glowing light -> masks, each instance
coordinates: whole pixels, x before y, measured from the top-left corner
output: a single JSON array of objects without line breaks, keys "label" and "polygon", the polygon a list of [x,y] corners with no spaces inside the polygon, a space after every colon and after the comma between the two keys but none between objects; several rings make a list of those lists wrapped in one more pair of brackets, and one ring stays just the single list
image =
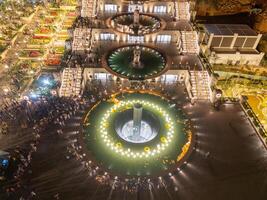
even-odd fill
[{"label": "glowing light", "polygon": [[42,81],[44,85],[50,85],[50,83],[49,79],[45,79]]},{"label": "glowing light", "polygon": [[[171,138],[173,138],[174,134],[174,123],[172,119],[169,115],[164,109],[157,105],[153,103],[144,100],[132,99],[134,100],[121,101],[117,102],[108,110],[106,112],[103,116],[100,122],[100,127],[99,129],[101,138],[103,138],[104,143],[109,149],[118,154],[122,156],[135,159],[138,158],[146,157],[146,158],[155,156],[163,152],[166,148],[171,142]],[[143,151],[133,150],[129,148],[125,149],[122,145],[121,143],[116,143],[112,141],[112,139],[108,133],[109,122],[109,118],[113,115],[112,114],[122,110],[126,108],[127,107],[131,107],[136,103],[141,103],[143,106],[154,110],[162,116],[164,120],[164,124],[166,124],[166,138],[165,136],[160,138],[160,143],[156,145],[156,148],[152,149],[149,147],[145,147]]]},{"label": "glowing light", "polygon": [[30,95],[30,97],[35,99],[36,98],[39,96],[37,94],[32,92]]},{"label": "glowing light", "polygon": [[9,89],[8,88],[4,88],[3,90],[5,93],[9,92]]}]

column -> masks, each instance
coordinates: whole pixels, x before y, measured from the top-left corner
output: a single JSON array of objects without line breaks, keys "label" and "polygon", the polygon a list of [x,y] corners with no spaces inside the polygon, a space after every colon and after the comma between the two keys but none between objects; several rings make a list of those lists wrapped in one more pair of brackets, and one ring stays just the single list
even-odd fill
[{"label": "column", "polygon": [[234,37],[231,44],[230,48],[233,49],[234,47],[234,45],[238,36],[238,34],[236,33],[234,33]]},{"label": "column", "polygon": [[260,40],[262,36],[262,34],[258,34],[257,39],[254,44],[253,49],[256,49]]},{"label": "column", "polygon": [[133,109],[133,138],[134,140],[138,140],[140,137],[141,126],[142,114],[142,105],[140,104],[134,104]]},{"label": "column", "polygon": [[214,33],[210,34],[209,40],[207,46],[208,50],[211,46],[212,40],[213,40],[214,34],[212,34]]}]

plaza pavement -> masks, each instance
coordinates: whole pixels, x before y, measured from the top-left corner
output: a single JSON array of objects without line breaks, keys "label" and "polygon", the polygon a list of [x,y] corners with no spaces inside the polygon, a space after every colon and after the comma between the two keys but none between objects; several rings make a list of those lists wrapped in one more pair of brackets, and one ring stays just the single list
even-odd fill
[{"label": "plaza pavement", "polygon": [[75,117],[69,120],[64,128],[64,136],[57,136],[56,131],[57,127],[51,126],[43,133],[37,153],[33,155],[32,165],[32,174],[25,176],[25,183],[29,184],[35,191],[41,200],[51,200],[55,194],[59,193],[60,199],[69,200],[151,200],[227,200],[265,200],[267,196],[267,152],[243,112],[240,106],[236,103],[223,105],[220,111],[214,111],[210,104],[206,102],[198,102],[193,106],[187,102],[183,87],[179,87],[177,91],[172,92],[175,96],[191,120],[194,127],[194,132],[197,136],[196,150],[190,156],[186,165],[181,166],[181,171],[174,176],[175,180],[172,187],[154,187],[151,192],[140,189],[138,193],[131,193],[119,190],[112,191],[110,187],[106,186],[98,185],[95,180],[89,177],[87,170],[84,169],[80,163],[73,158],[67,159],[68,134],[75,130],[79,130],[80,127],[81,117],[85,114],[83,110]]}]

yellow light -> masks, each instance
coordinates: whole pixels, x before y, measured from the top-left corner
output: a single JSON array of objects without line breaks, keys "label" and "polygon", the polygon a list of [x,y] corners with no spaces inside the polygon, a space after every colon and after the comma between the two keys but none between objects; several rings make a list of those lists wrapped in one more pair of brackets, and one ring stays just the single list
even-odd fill
[{"label": "yellow light", "polygon": [[[105,144],[112,150],[121,155],[134,158],[138,157],[139,158],[151,156],[158,154],[165,149],[165,148],[171,141],[172,136],[173,137],[174,133],[173,122],[170,116],[159,106],[154,104],[147,101],[135,99],[134,100],[120,101],[116,104],[113,105],[103,116],[100,123],[100,129],[101,137],[105,139],[104,140]],[[115,143],[111,140],[110,140],[107,128],[109,124],[108,122],[110,117],[111,117],[112,113],[116,112],[126,107],[131,106],[136,103],[141,103],[145,106],[147,106],[155,110],[162,115],[165,121],[165,123],[164,123],[168,130],[165,137],[160,138],[161,142],[161,144],[157,144],[157,147],[154,149],[150,149],[149,147],[145,147],[144,152],[138,153],[140,152],[131,151],[131,149],[125,149],[123,148],[121,143]]]}]

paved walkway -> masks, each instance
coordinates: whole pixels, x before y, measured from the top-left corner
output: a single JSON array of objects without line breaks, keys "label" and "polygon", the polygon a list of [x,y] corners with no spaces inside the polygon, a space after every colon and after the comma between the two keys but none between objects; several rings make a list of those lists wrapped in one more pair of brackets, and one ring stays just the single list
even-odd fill
[{"label": "paved walkway", "polygon": [[183,85],[174,91],[169,87],[176,100],[182,107],[192,121],[192,124],[195,128],[194,132],[197,134],[197,142],[196,151],[192,153],[188,160],[188,164],[181,167],[180,173],[176,173],[173,178],[168,180],[166,187],[154,185],[150,191],[141,189],[136,193],[131,193],[120,190],[113,190],[108,186],[97,184],[94,178],[90,178],[88,171],[83,168],[80,162],[73,158],[67,159],[67,147],[72,133],[80,128],[81,117],[85,114],[82,110],[74,117],[69,120],[64,128],[64,134],[60,136],[56,134],[57,126],[51,126],[43,133],[38,151],[33,156],[32,165],[32,175],[25,175],[25,180],[42,200],[51,200],[55,194],[59,193],[60,199],[69,200],[119,200],[123,199],[128,200],[141,200],[145,199],[152,200],[177,200],[181,199],[186,200],[227,200],[249,200],[254,199],[261,200],[265,200],[267,195],[267,153],[252,127],[251,127],[242,110],[239,104],[231,104],[223,105],[220,111],[214,111],[208,102],[198,102],[193,106],[187,102]]}]

